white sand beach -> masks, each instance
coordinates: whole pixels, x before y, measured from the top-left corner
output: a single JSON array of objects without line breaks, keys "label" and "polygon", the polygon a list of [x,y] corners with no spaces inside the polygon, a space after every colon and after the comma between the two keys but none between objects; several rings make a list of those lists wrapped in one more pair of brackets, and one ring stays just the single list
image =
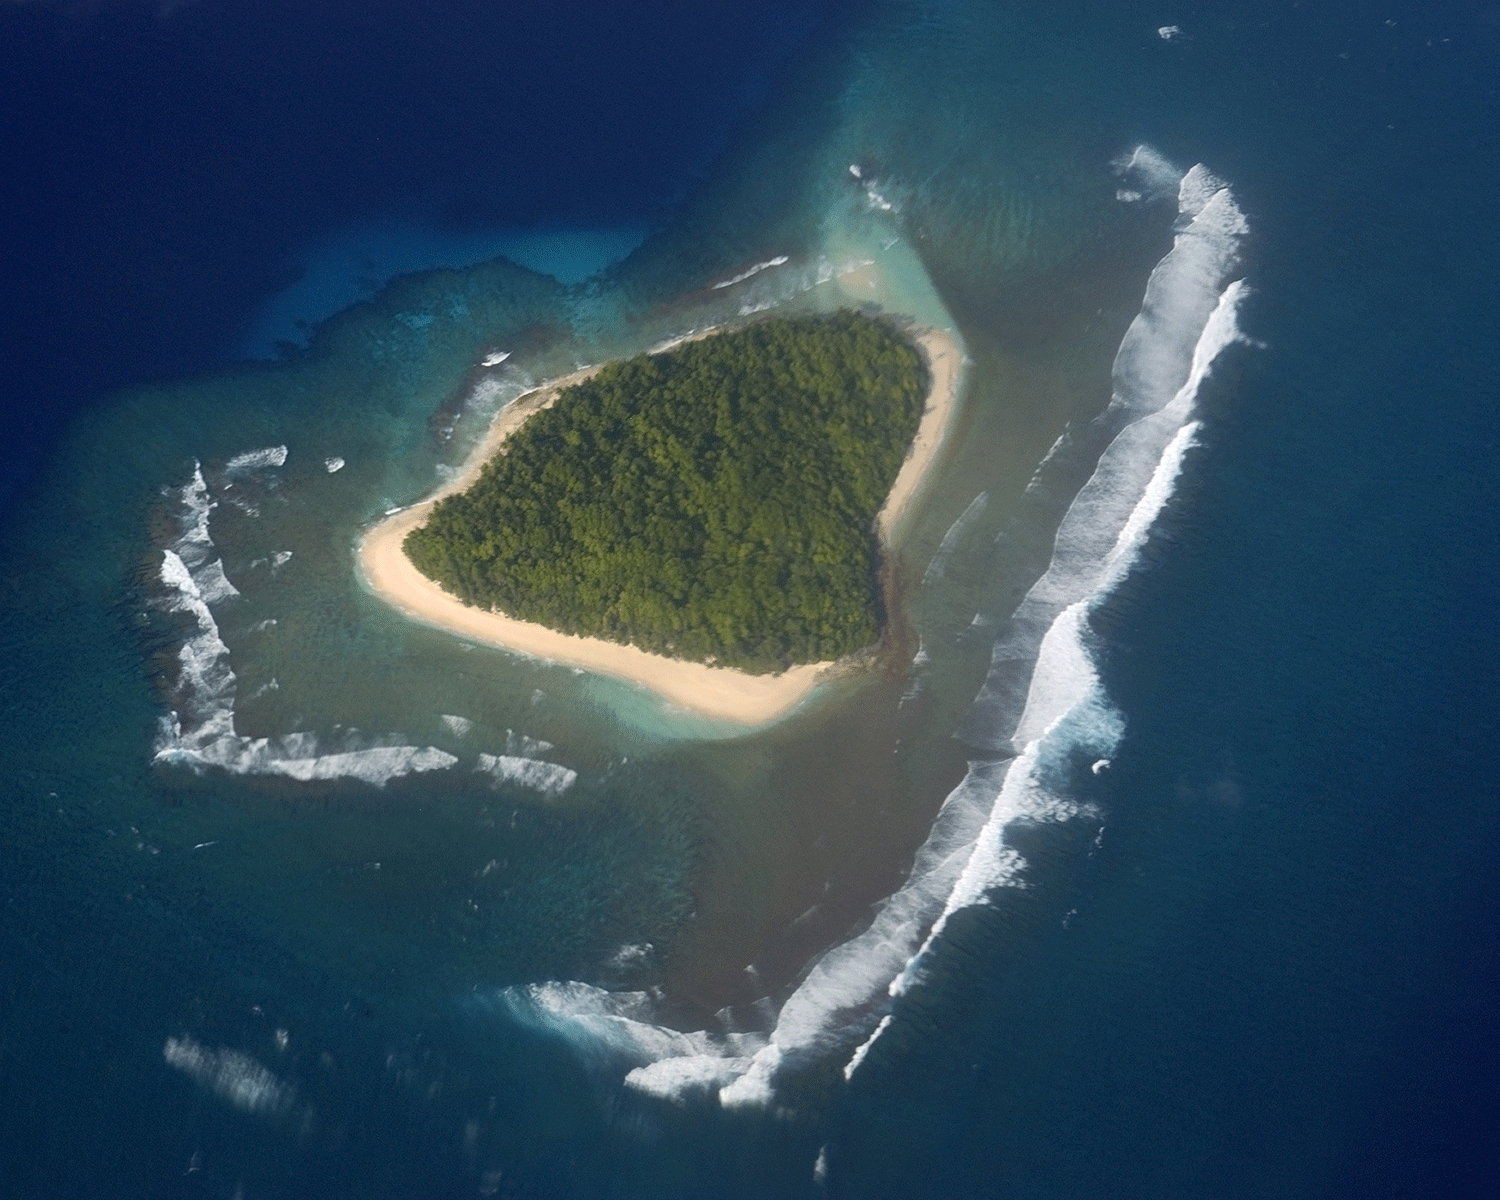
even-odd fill
[{"label": "white sand beach", "polygon": [[[591,366],[518,397],[497,415],[488,433],[459,474],[427,499],[393,514],[369,530],[360,540],[357,558],[364,578],[371,590],[414,619],[479,642],[603,674],[651,689],[669,702],[707,716],[752,726],[767,723],[791,711],[809,694],[834,664],[803,664],[777,675],[758,675],[672,659],[608,641],[564,634],[540,625],[465,605],[415,569],[401,548],[406,534],[423,523],[432,505],[441,497],[467,488],[505,440],[533,413],[550,405],[565,388],[586,378],[599,368]],[[882,545],[888,546],[901,529],[952,423],[962,356],[952,335],[931,329],[918,338],[930,363],[932,385],[924,415],[910,452],[876,521]]]}]

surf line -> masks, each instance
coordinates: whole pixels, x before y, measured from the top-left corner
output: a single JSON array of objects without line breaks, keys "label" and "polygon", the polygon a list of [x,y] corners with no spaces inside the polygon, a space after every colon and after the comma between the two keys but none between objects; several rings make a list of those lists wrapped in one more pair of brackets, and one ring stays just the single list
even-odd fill
[{"label": "surf line", "polygon": [[[297,732],[274,738],[250,738],[237,733],[234,721],[238,682],[213,609],[241,595],[227,576],[210,531],[211,512],[219,505],[199,463],[195,463],[192,478],[183,487],[167,490],[175,502],[179,535],[163,547],[157,581],[162,589],[155,602],[164,610],[192,618],[177,652],[179,673],[172,691],[172,706],[159,719],[151,762],[200,774],[211,769],[244,775],[278,775],[301,781],[353,778],[381,787],[391,779],[418,772],[447,770],[459,760],[439,749],[384,742],[376,745],[348,744],[338,752],[326,753],[313,733]],[[235,455],[215,475],[232,482],[284,466],[289,454],[285,445]],[[209,842],[193,847],[198,850],[217,843]]]},{"label": "surf line", "polygon": [[[1014,822],[1062,821],[1091,814],[1068,793],[1069,767],[1081,754],[1097,766],[1108,761],[1124,734],[1124,718],[1103,689],[1090,646],[1087,618],[1134,568],[1153,523],[1167,504],[1199,426],[1193,416],[1197,395],[1219,354],[1233,342],[1247,342],[1236,317],[1249,288],[1233,276],[1248,227],[1228,186],[1200,165],[1176,177],[1181,231],[1148,280],[1143,305],[1116,353],[1111,404],[1095,423],[1093,444],[1109,439],[1093,473],[1069,506],[1057,533],[1053,559],[992,647],[991,670],[958,735],[968,744],[1017,754],[1004,762],[976,762],[945,803],[904,887],[887,901],[868,932],[824,956],[783,1009],[783,1017],[747,1072],[720,1093],[727,1105],[765,1103],[783,1067],[835,1049],[847,1035],[850,1000],[863,992],[874,1029],[846,1060],[845,1077],[851,1079],[894,1020],[894,1002],[921,984],[924,966],[954,913],[982,902],[992,889],[1018,883],[1026,862],[1004,836]],[[1017,666],[1030,662],[1024,704],[1016,717]],[[809,1010],[783,1035],[786,1011],[795,1002]],[[1144,147],[1135,157],[1146,157],[1158,181],[1162,162]]]},{"label": "surf line", "polygon": [[1228,185],[1200,165],[1183,173],[1145,146],[1119,165],[1122,203],[1176,192],[1179,217],[1175,243],[1148,277],[1141,309],[1123,338],[1113,365],[1111,403],[1072,447],[1054,447],[1048,458],[1097,463],[1061,518],[1052,560],[992,645],[990,670],[958,733],[966,744],[1015,756],[976,761],[942,806],[903,886],[883,903],[867,931],[824,952],[779,1010],[771,1033],[682,1033],[656,1025],[646,993],[612,993],[580,983],[535,985],[505,991],[499,998],[512,1018],[569,1039],[592,1060],[626,1068],[625,1087],[679,1103],[694,1095],[714,1095],[724,1107],[766,1106],[788,1070],[843,1053],[845,1078],[852,1078],[897,1017],[896,1003],[921,983],[925,966],[953,913],[983,902],[993,889],[1018,883],[1026,862],[1005,836],[1012,823],[1068,820],[1094,814],[1068,794],[1069,767],[1081,751],[1101,770],[1124,736],[1124,719],[1103,688],[1090,647],[1088,616],[1131,571],[1173,488],[1199,428],[1194,412],[1198,392],[1222,350],[1236,342],[1252,342],[1238,327],[1238,309],[1250,290],[1235,274],[1248,227]]},{"label": "surf line", "polygon": [[757,263],[728,279],[712,284],[710,288],[714,290],[726,288],[750,278],[764,270],[784,265],[790,261],[788,255],[779,255],[765,261]]}]

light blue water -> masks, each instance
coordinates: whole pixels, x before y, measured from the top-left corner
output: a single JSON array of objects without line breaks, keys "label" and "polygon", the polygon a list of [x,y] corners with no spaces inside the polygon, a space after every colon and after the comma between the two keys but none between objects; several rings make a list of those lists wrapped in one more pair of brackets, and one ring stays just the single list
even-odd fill
[{"label": "light blue water", "polygon": [[288,268],[300,278],[266,303],[241,341],[240,353],[249,358],[276,358],[282,345],[303,347],[313,326],[372,295],[398,275],[444,267],[457,269],[500,258],[568,284],[577,284],[624,258],[646,237],[643,229],[527,229],[458,234],[423,225],[390,220],[362,225],[323,237],[294,254]]}]

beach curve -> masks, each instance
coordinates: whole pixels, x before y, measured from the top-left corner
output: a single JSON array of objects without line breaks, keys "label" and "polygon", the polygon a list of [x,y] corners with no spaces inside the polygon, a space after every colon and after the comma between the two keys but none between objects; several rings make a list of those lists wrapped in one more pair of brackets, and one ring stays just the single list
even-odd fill
[{"label": "beach curve", "polygon": [[[566,388],[585,379],[600,368],[587,367],[526,393],[501,410],[459,474],[427,498],[388,516],[361,535],[357,549],[359,572],[369,590],[409,617],[441,630],[515,653],[576,667],[649,689],[672,704],[710,718],[751,726],[767,724],[794,710],[837,665],[830,662],[802,664],[775,675],[760,675],[652,654],[632,646],[559,632],[548,627],[466,605],[419,571],[402,550],[405,536],[424,522],[432,506],[444,496],[466,489],[505,440],[533,414],[551,405]],[[962,356],[956,337],[944,330],[924,330],[916,339],[927,359],[932,382],[918,433],[875,523],[883,549],[888,550],[903,530],[949,431],[956,404]]]}]

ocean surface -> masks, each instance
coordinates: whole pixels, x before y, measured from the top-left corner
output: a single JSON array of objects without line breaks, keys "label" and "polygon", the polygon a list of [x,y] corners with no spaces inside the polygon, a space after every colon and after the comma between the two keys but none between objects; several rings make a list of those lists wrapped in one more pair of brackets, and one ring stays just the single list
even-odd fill
[{"label": "ocean surface", "polygon": [[[1500,251],[1500,7],[1478,2],[998,3],[994,0],[773,0],[632,4],[96,2],[0,4],[0,356],[0,1195],[22,1197],[1487,1197],[1500,1185],[1500,802],[1491,759],[1500,724],[1500,346],[1492,310]],[[467,642],[404,618],[361,585],[353,555],[361,530],[451,478],[499,409],[540,381],[764,312],[823,312],[853,304],[954,333],[966,354],[954,427],[887,566],[888,632],[876,654],[766,729],[701,718],[620,682]]]}]

